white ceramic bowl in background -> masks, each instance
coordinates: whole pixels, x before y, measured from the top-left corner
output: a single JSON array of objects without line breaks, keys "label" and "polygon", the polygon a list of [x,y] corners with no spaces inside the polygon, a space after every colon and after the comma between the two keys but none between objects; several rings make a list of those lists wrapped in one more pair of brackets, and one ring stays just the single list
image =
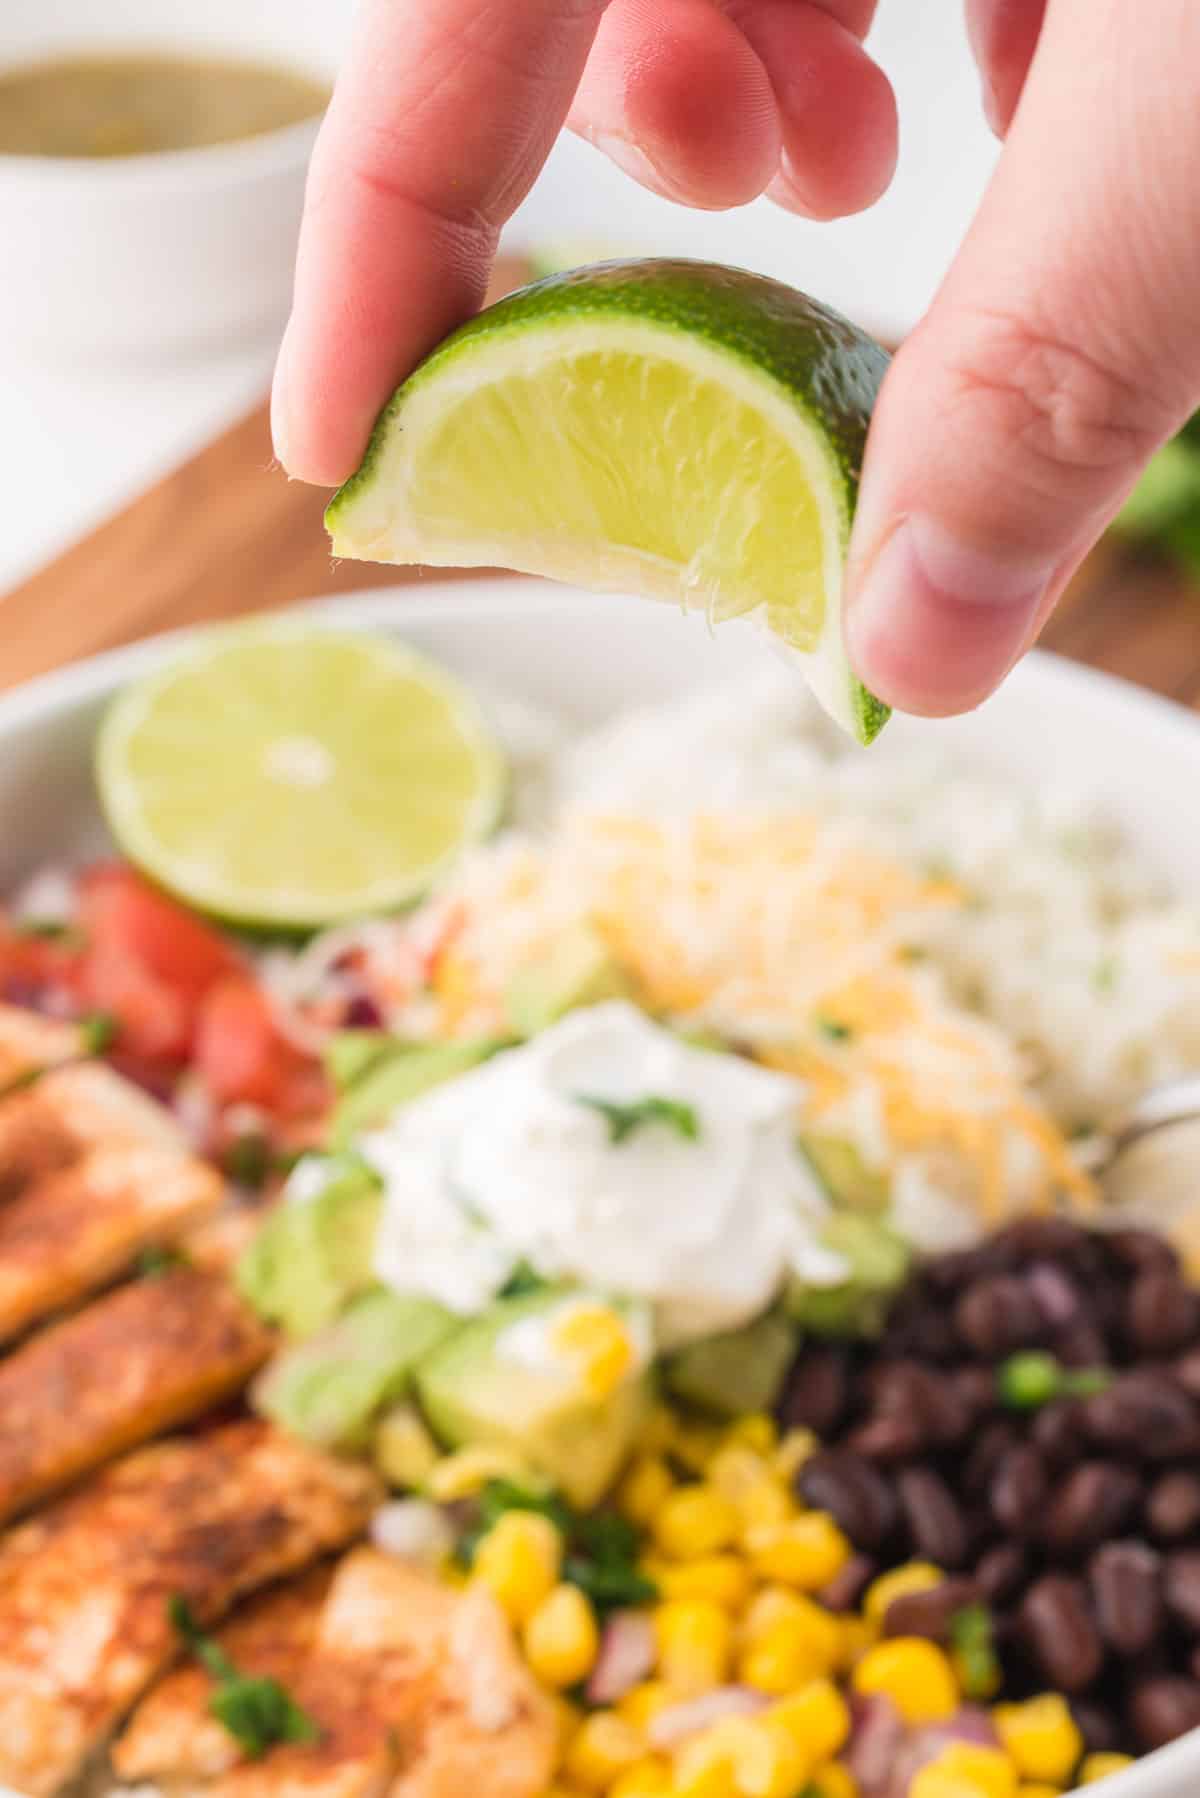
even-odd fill
[{"label": "white ceramic bowl in background", "polygon": [[[525,579],[469,583],[439,582],[422,595],[384,593],[325,603],[315,614],[361,627],[392,631],[463,673],[587,727],[631,705],[659,702],[751,671],[769,651],[753,631],[730,624],[714,638],[701,619],[637,601],[581,594]],[[998,695],[968,718],[935,723],[896,719],[871,755],[886,756],[889,741],[902,736],[940,740],[949,758],[974,762],[1029,786],[1052,771],[1087,795],[1100,796],[1138,853],[1182,889],[1200,895],[1200,834],[1188,827],[1200,787],[1200,719],[1126,684],[1037,653],[1019,667]],[[0,700],[0,893],[44,862],[78,859],[105,845],[91,777],[91,746],[102,706],[121,685],[178,650],[177,635],[104,656],[33,682]],[[1193,1798],[1200,1789],[1200,1731],[1105,1783],[1104,1798]]]},{"label": "white ceramic bowl in background", "polygon": [[[0,337],[7,351],[62,360],[128,354],[153,357],[203,345],[236,343],[280,329],[286,317],[306,170],[318,124],[308,121],[252,139],[200,149],[98,160],[0,156]],[[31,4],[0,4],[0,69],[82,51],[247,56],[332,81],[350,12],[337,0],[82,0],[31,0]]]}]

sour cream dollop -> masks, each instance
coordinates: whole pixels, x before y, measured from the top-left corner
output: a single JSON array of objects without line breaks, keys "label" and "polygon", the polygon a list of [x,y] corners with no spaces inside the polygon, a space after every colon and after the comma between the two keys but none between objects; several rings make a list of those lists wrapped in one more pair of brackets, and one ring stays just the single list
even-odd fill
[{"label": "sour cream dollop", "polygon": [[[534,1039],[404,1107],[387,1127],[364,1138],[357,1147],[384,1182],[385,1202],[375,1255],[376,1273],[395,1290],[425,1294],[462,1313],[478,1312],[500,1290],[517,1264],[607,1293],[643,1299],[655,1307],[658,1340],[665,1347],[737,1327],[766,1309],[791,1272],[812,1284],[835,1284],[846,1276],[846,1264],[818,1241],[828,1203],[795,1143],[801,1084],[727,1053],[693,1047],[625,1002],[614,1002],[575,1012]],[[587,1100],[634,1106],[651,1096],[688,1108],[697,1126],[691,1136],[666,1119],[642,1123],[618,1141],[605,1114]]]}]

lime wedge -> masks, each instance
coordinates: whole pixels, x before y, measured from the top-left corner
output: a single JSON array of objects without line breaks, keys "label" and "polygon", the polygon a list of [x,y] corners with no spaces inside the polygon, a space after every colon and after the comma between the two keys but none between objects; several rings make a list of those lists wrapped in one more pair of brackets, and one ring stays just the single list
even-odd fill
[{"label": "lime wedge", "polygon": [[855,678],[842,648],[841,601],[845,556],[869,414],[888,359],[880,347],[839,316],[773,280],[699,262],[613,262],[552,278],[507,297],[449,337],[398,390],[380,418],[361,467],[334,498],[325,515],[336,555],[384,562],[506,566],[603,590],[624,590],[702,610],[712,622],[756,612],[798,659],[823,705],[862,743],[872,740],[888,712]]},{"label": "lime wedge", "polygon": [[448,674],[392,640],[287,622],[206,633],[181,658],[122,692],[103,719],[97,750],[97,778],[108,825],[127,856],[162,885],[201,909],[253,926],[304,929],[400,906],[421,895],[464,847],[493,828],[502,806],[504,763],[471,696]]}]

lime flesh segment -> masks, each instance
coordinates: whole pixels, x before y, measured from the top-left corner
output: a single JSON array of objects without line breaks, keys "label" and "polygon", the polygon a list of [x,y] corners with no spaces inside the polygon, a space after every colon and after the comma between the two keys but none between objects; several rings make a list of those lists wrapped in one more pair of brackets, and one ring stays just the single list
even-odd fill
[{"label": "lime flesh segment", "polygon": [[170,665],[120,694],[103,721],[97,751],[97,776],[104,811],[117,842],[132,861],[171,891],[205,911],[255,926],[302,930],[402,905],[419,897],[464,848],[494,827],[506,786],[503,761],[473,700],[450,676],[402,646],[381,638],[287,623],[212,633]]},{"label": "lime flesh segment", "polygon": [[603,590],[631,591],[701,611],[713,622],[756,613],[801,663],[821,701],[860,742],[872,740],[888,711],[860,686],[846,662],[840,625],[843,570],[868,418],[887,360],[884,351],[842,319],[775,281],[702,263],[611,263],[544,281],[504,300],[456,332],[399,389],[379,422],[361,469],[333,499],[326,516],[336,554],[386,562],[506,566]]}]

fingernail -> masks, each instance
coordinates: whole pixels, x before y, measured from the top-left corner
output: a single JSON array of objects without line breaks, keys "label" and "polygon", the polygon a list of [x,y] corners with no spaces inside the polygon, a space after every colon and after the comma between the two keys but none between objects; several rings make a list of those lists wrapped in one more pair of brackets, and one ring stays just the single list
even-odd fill
[{"label": "fingernail", "polygon": [[290,324],[282,338],[276,362],[272,385],[270,415],[272,441],[276,457],[286,471],[289,466],[290,435],[289,347]]},{"label": "fingernail", "polygon": [[986,695],[1025,647],[1054,574],[1054,564],[1023,556],[999,557],[964,543],[927,516],[913,515],[901,521],[859,576],[847,602],[846,631],[851,658],[862,677],[886,699],[904,709],[927,712],[963,709]]},{"label": "fingernail", "polygon": [[672,186],[657,169],[640,146],[631,140],[613,133],[592,132],[589,137],[592,144],[612,161],[624,172],[643,185],[668,198],[676,197]]}]

